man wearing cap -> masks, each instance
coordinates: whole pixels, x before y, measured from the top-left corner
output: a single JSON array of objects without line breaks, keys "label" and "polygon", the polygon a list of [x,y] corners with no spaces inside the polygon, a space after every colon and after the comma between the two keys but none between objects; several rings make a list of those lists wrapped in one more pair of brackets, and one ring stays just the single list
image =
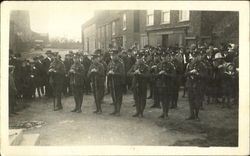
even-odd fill
[{"label": "man wearing cap", "polygon": [[173,57],[172,62],[174,66],[175,67],[176,73],[173,83],[174,83],[173,87],[173,91],[171,103],[171,108],[177,108],[177,104],[179,93],[179,89],[181,84],[183,72],[184,72],[184,67],[183,56],[182,51],[179,50]]},{"label": "man wearing cap", "polygon": [[49,75],[49,82],[52,87],[53,94],[53,98],[54,110],[55,111],[62,109],[63,109],[61,101],[61,95],[63,90],[63,86],[65,73],[65,68],[63,63],[60,58],[60,56],[55,53],[53,54],[55,58],[54,58],[52,63],[51,63],[48,71]]},{"label": "man wearing cap", "polygon": [[104,88],[105,78],[105,70],[103,65],[101,62],[101,55],[100,51],[95,51],[94,55],[93,56],[93,62],[90,67],[88,72],[88,76],[89,78],[92,83],[92,88],[95,102],[96,106],[96,111],[94,111],[94,113],[101,114],[102,112],[101,103],[104,96],[104,92],[105,86]]},{"label": "man wearing cap", "polygon": [[63,61],[65,66],[66,74],[65,76],[64,87],[63,91],[64,95],[68,96],[71,95],[71,90],[69,76],[68,74],[70,69],[74,62],[71,58],[70,54],[66,54],[65,57],[64,61]]},{"label": "man wearing cap", "polygon": [[33,58],[34,62],[34,67],[36,68],[37,72],[36,77],[37,75],[36,80],[36,85],[35,83],[39,97],[43,96],[41,95],[44,94],[43,85],[43,80],[45,72],[43,66],[43,65],[40,59],[40,55],[39,57],[35,57]]},{"label": "man wearing cap", "polygon": [[118,56],[118,52],[117,50],[113,50],[111,55],[111,59],[112,59],[108,66],[108,71],[107,75],[108,75],[110,89],[113,102],[114,106],[114,111],[110,114],[119,116],[122,102],[123,94],[123,88],[125,81],[125,70],[124,65],[122,61]]},{"label": "man wearing cap", "polygon": [[188,95],[190,110],[190,116],[186,119],[189,120],[199,120],[199,116],[198,116],[201,105],[202,105],[203,99],[204,93],[203,95],[204,87],[204,81],[207,75],[205,65],[202,61],[202,59],[201,54],[197,51],[195,52],[193,52],[192,57],[193,58],[189,64],[188,64],[185,74],[186,78],[187,76],[186,88],[187,86]]},{"label": "man wearing cap", "polygon": [[142,57],[142,55],[139,55],[137,61],[128,72],[128,75],[133,77],[132,84],[132,88],[135,102],[136,108],[136,114],[133,115],[133,117],[143,117],[143,113],[145,108],[147,95],[147,86],[149,75],[149,68],[145,63],[145,62]]},{"label": "man wearing cap", "polygon": [[160,95],[156,98],[155,97],[156,103],[161,103],[163,112],[160,118],[167,119],[168,119],[168,113],[170,105],[170,101],[171,99],[174,82],[173,80],[174,80],[176,73],[174,65],[171,62],[171,58],[170,54],[163,53],[162,56],[162,62],[157,65],[157,74],[153,75],[155,76],[156,83],[155,81],[156,88],[155,93],[156,94]]},{"label": "man wearing cap", "polygon": [[[212,51],[208,49],[207,49],[205,54],[203,56],[202,60],[204,63],[206,68],[207,74],[207,76],[204,81],[205,85],[204,91],[206,96],[207,96],[207,102],[209,105],[212,97],[213,99],[214,95],[214,85],[213,81],[214,75],[214,70],[212,56]],[[202,107],[201,109],[203,109]]]},{"label": "man wearing cap", "polygon": [[72,93],[74,97],[75,103],[75,108],[71,111],[74,112],[81,113],[82,111],[81,109],[83,100],[83,96],[84,82],[86,78],[86,71],[84,67],[80,62],[80,58],[79,54],[75,54],[73,57],[74,63],[71,67],[68,74],[69,75],[71,90],[72,88]]},{"label": "man wearing cap", "polygon": [[53,92],[51,87],[49,83],[49,77],[48,72],[50,65],[53,61],[53,54],[51,50],[48,50],[48,52],[47,50],[45,54],[48,56],[43,60],[44,70],[46,71],[45,86],[45,96],[47,97],[51,97],[53,96]]},{"label": "man wearing cap", "polygon": [[[159,96],[157,95],[154,94],[155,86],[155,80],[154,76],[151,76],[155,74],[156,74],[157,70],[156,71],[157,67],[157,66],[160,62],[161,61],[159,55],[156,54],[158,53],[152,53],[153,57],[152,55],[152,60],[149,62],[148,62],[150,69],[150,73],[151,75],[149,80],[150,94],[148,98],[149,99],[156,97],[154,96]],[[154,100],[154,105],[151,106],[151,108],[159,107],[159,104],[155,103],[155,102]]]},{"label": "man wearing cap", "polygon": [[[86,71],[87,73],[92,62],[91,61],[87,56],[88,55],[83,55],[81,61],[81,62],[83,65]],[[86,77],[85,83],[84,88],[85,86],[85,91],[87,95],[90,94],[91,90],[91,88],[90,81],[88,77]]]}]

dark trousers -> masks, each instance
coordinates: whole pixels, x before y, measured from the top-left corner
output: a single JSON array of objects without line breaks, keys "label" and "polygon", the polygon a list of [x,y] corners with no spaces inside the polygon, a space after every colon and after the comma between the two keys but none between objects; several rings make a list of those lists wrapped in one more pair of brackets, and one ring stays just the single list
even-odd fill
[{"label": "dark trousers", "polygon": [[65,77],[64,87],[63,90],[63,94],[66,95],[71,95],[72,94],[71,91],[70,81],[69,77]]},{"label": "dark trousers", "polygon": [[124,90],[123,85],[119,85],[111,84],[110,86],[110,90],[114,106],[114,113],[120,113],[121,105],[122,104],[123,92]]},{"label": "dark trousers", "polygon": [[83,99],[83,87],[81,86],[75,85],[71,85],[72,91],[73,97],[74,95],[75,105],[75,110],[81,110]]},{"label": "dark trousers", "polygon": [[14,94],[9,94],[9,113],[15,113],[16,97]]},{"label": "dark trousers", "polygon": [[144,109],[145,109],[147,94],[147,85],[142,86],[144,87],[135,87],[133,91],[134,95],[135,102],[136,106],[136,114],[139,115],[143,116]]},{"label": "dark trousers", "polygon": [[159,102],[162,103],[162,108],[163,112],[162,116],[163,114],[163,118],[167,118],[168,117],[168,113],[170,104],[171,96],[171,91],[170,93],[169,89],[165,88],[158,88],[159,94]]},{"label": "dark trousers", "polygon": [[63,84],[56,83],[52,83],[54,84],[51,84],[51,86],[53,90],[53,99],[54,109],[61,108],[62,108],[61,97],[63,88]]},{"label": "dark trousers", "polygon": [[50,86],[49,80],[49,76],[46,77],[45,86],[45,96],[50,97],[54,96],[53,95],[53,90],[54,90],[52,86],[51,84]]},{"label": "dark trousers", "polygon": [[154,106],[160,106],[160,91],[159,87],[154,86],[153,90],[154,88],[153,96],[154,102]]},{"label": "dark trousers", "polygon": [[201,89],[193,88],[189,87],[188,90],[188,97],[190,109],[190,117],[193,118],[198,118],[199,111],[202,104],[203,98],[203,94]]},{"label": "dark trousers", "polygon": [[149,84],[149,90],[150,92],[149,97],[153,97],[154,93],[154,82],[150,81]]},{"label": "dark trousers", "polygon": [[102,99],[103,101],[104,93],[104,87],[105,89],[104,85],[98,86],[100,85],[92,84],[94,99],[95,99],[96,109],[97,112],[102,112],[101,105]]},{"label": "dark trousers", "polygon": [[179,95],[179,90],[181,82],[181,76],[178,75],[174,80],[173,83],[174,83],[172,88],[171,103],[171,107],[173,108],[177,108],[177,104]]},{"label": "dark trousers", "polygon": [[85,83],[85,88],[86,94],[89,94],[91,91],[90,79],[88,78],[86,78]]}]

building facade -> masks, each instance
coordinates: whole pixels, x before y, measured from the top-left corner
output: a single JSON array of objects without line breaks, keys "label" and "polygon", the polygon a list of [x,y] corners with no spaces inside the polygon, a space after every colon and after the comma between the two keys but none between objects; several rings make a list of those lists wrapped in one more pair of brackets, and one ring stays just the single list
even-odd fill
[{"label": "building facade", "polygon": [[[211,44],[227,42],[230,42],[238,44],[239,24],[239,17],[238,12],[212,11],[200,11],[178,10],[107,10],[103,11],[98,11],[95,15],[95,20],[91,22],[96,23],[95,30],[96,34],[95,41],[95,49],[99,48],[106,50],[111,47],[122,47],[126,49],[131,48],[133,45],[138,44],[138,48],[142,48],[146,45],[167,47],[174,46],[189,46],[194,43],[197,44],[202,44],[206,43]],[[89,37],[83,37],[83,44],[86,48],[86,39]],[[83,28],[87,30],[88,28]]]},{"label": "building facade", "polygon": [[13,52],[18,53],[28,51],[36,45],[36,43],[43,43],[43,45],[45,45],[49,43],[49,37],[48,33],[38,33],[31,30],[30,23],[30,19],[29,12],[24,10],[14,10],[10,12],[9,35],[9,50],[10,48]]}]

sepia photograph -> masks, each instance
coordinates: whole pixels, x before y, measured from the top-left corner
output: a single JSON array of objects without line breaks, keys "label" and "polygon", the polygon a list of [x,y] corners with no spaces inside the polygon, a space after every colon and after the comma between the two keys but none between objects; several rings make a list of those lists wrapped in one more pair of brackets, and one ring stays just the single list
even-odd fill
[{"label": "sepia photograph", "polygon": [[[227,10],[228,2],[220,2],[226,6],[211,3],[210,7],[204,3],[193,2],[197,7],[187,2],[128,2],[88,2],[29,2],[4,2],[1,7],[4,24],[1,24],[1,37],[5,42],[1,46],[1,113],[1,147],[4,143],[11,155],[22,155],[10,149],[20,147],[28,152],[23,155],[30,155],[29,148],[40,149],[50,147],[54,150],[53,154],[78,155],[70,152],[75,146],[80,154],[82,148],[94,147],[88,155],[112,155],[133,154],[165,155],[168,151],[160,148],[179,148],[186,154],[184,149],[195,148],[208,151],[212,148],[225,148],[229,150],[211,152],[230,155],[230,148],[235,153],[247,155],[249,144],[249,82],[249,41],[249,22],[249,18],[242,18],[243,13],[249,13],[249,8],[231,5]],[[240,6],[247,6],[249,2],[239,2]],[[128,146],[128,152],[117,152]],[[41,154],[32,149],[34,155]],[[168,154],[173,154],[175,150],[170,150]],[[243,33],[241,28],[246,28]],[[220,5],[223,9],[217,9]],[[176,150],[176,154],[182,154]],[[178,5],[183,3],[182,8]]]}]

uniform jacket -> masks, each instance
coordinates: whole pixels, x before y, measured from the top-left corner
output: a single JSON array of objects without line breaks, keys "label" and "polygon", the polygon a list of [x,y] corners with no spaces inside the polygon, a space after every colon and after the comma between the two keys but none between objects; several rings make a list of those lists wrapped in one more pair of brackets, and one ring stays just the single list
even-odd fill
[{"label": "uniform jacket", "polygon": [[51,62],[52,64],[52,59],[50,60],[47,58],[46,57],[43,61],[44,69],[47,73],[48,72]]},{"label": "uniform jacket", "polygon": [[[96,62],[98,63],[95,63],[93,62],[90,67],[87,76],[88,74],[88,76],[93,84],[99,86],[104,86],[105,80],[105,69],[102,63]],[[93,70],[91,69],[95,69],[98,71],[94,72],[90,72]]]},{"label": "uniform jacket", "polygon": [[[156,87],[161,88],[166,88],[170,90],[172,89],[173,85],[173,81],[176,75],[176,71],[174,66],[173,63],[165,61],[162,61],[162,62],[158,64],[156,69],[156,73],[154,74],[155,82]],[[168,74],[167,75],[163,74],[159,74],[160,71],[164,71]]]},{"label": "uniform jacket", "polygon": [[11,72],[9,75],[9,95],[13,95],[12,96],[17,94],[17,91],[13,76],[13,75]]},{"label": "uniform jacket", "polygon": [[[192,60],[187,66],[186,70],[185,75],[187,78],[186,87],[190,88],[194,88],[201,89],[204,87],[206,76],[207,78],[207,72],[204,62],[196,60]],[[194,70],[198,71],[196,73],[192,73],[193,70],[194,72]]]},{"label": "uniform jacket", "polygon": [[51,69],[55,71],[56,72],[49,72],[49,76],[50,78],[49,80],[50,84],[58,84],[63,85],[65,78],[64,80],[65,76],[65,67],[62,61],[60,60],[55,59],[50,65],[49,70]]},{"label": "uniform jacket", "polygon": [[[83,65],[79,62],[75,63],[71,66],[69,73],[70,83],[70,85],[79,86],[83,86],[85,82],[86,78],[86,71]],[[72,69],[75,73],[70,72]]]},{"label": "uniform jacket", "polygon": [[123,63],[122,60],[118,59],[120,60],[113,61],[115,60],[111,60],[108,66],[108,68],[107,72],[112,71],[115,73],[111,75],[109,75],[109,76],[116,86],[117,85],[124,85],[125,81],[125,68]]},{"label": "uniform jacket", "polygon": [[[140,88],[147,88],[147,85],[150,74],[149,70],[149,66],[144,63],[138,63],[136,62],[131,68],[128,72],[128,76],[133,76],[132,84],[132,88],[134,89],[139,87]],[[137,74],[133,73],[137,70],[139,70],[141,74]]]}]

